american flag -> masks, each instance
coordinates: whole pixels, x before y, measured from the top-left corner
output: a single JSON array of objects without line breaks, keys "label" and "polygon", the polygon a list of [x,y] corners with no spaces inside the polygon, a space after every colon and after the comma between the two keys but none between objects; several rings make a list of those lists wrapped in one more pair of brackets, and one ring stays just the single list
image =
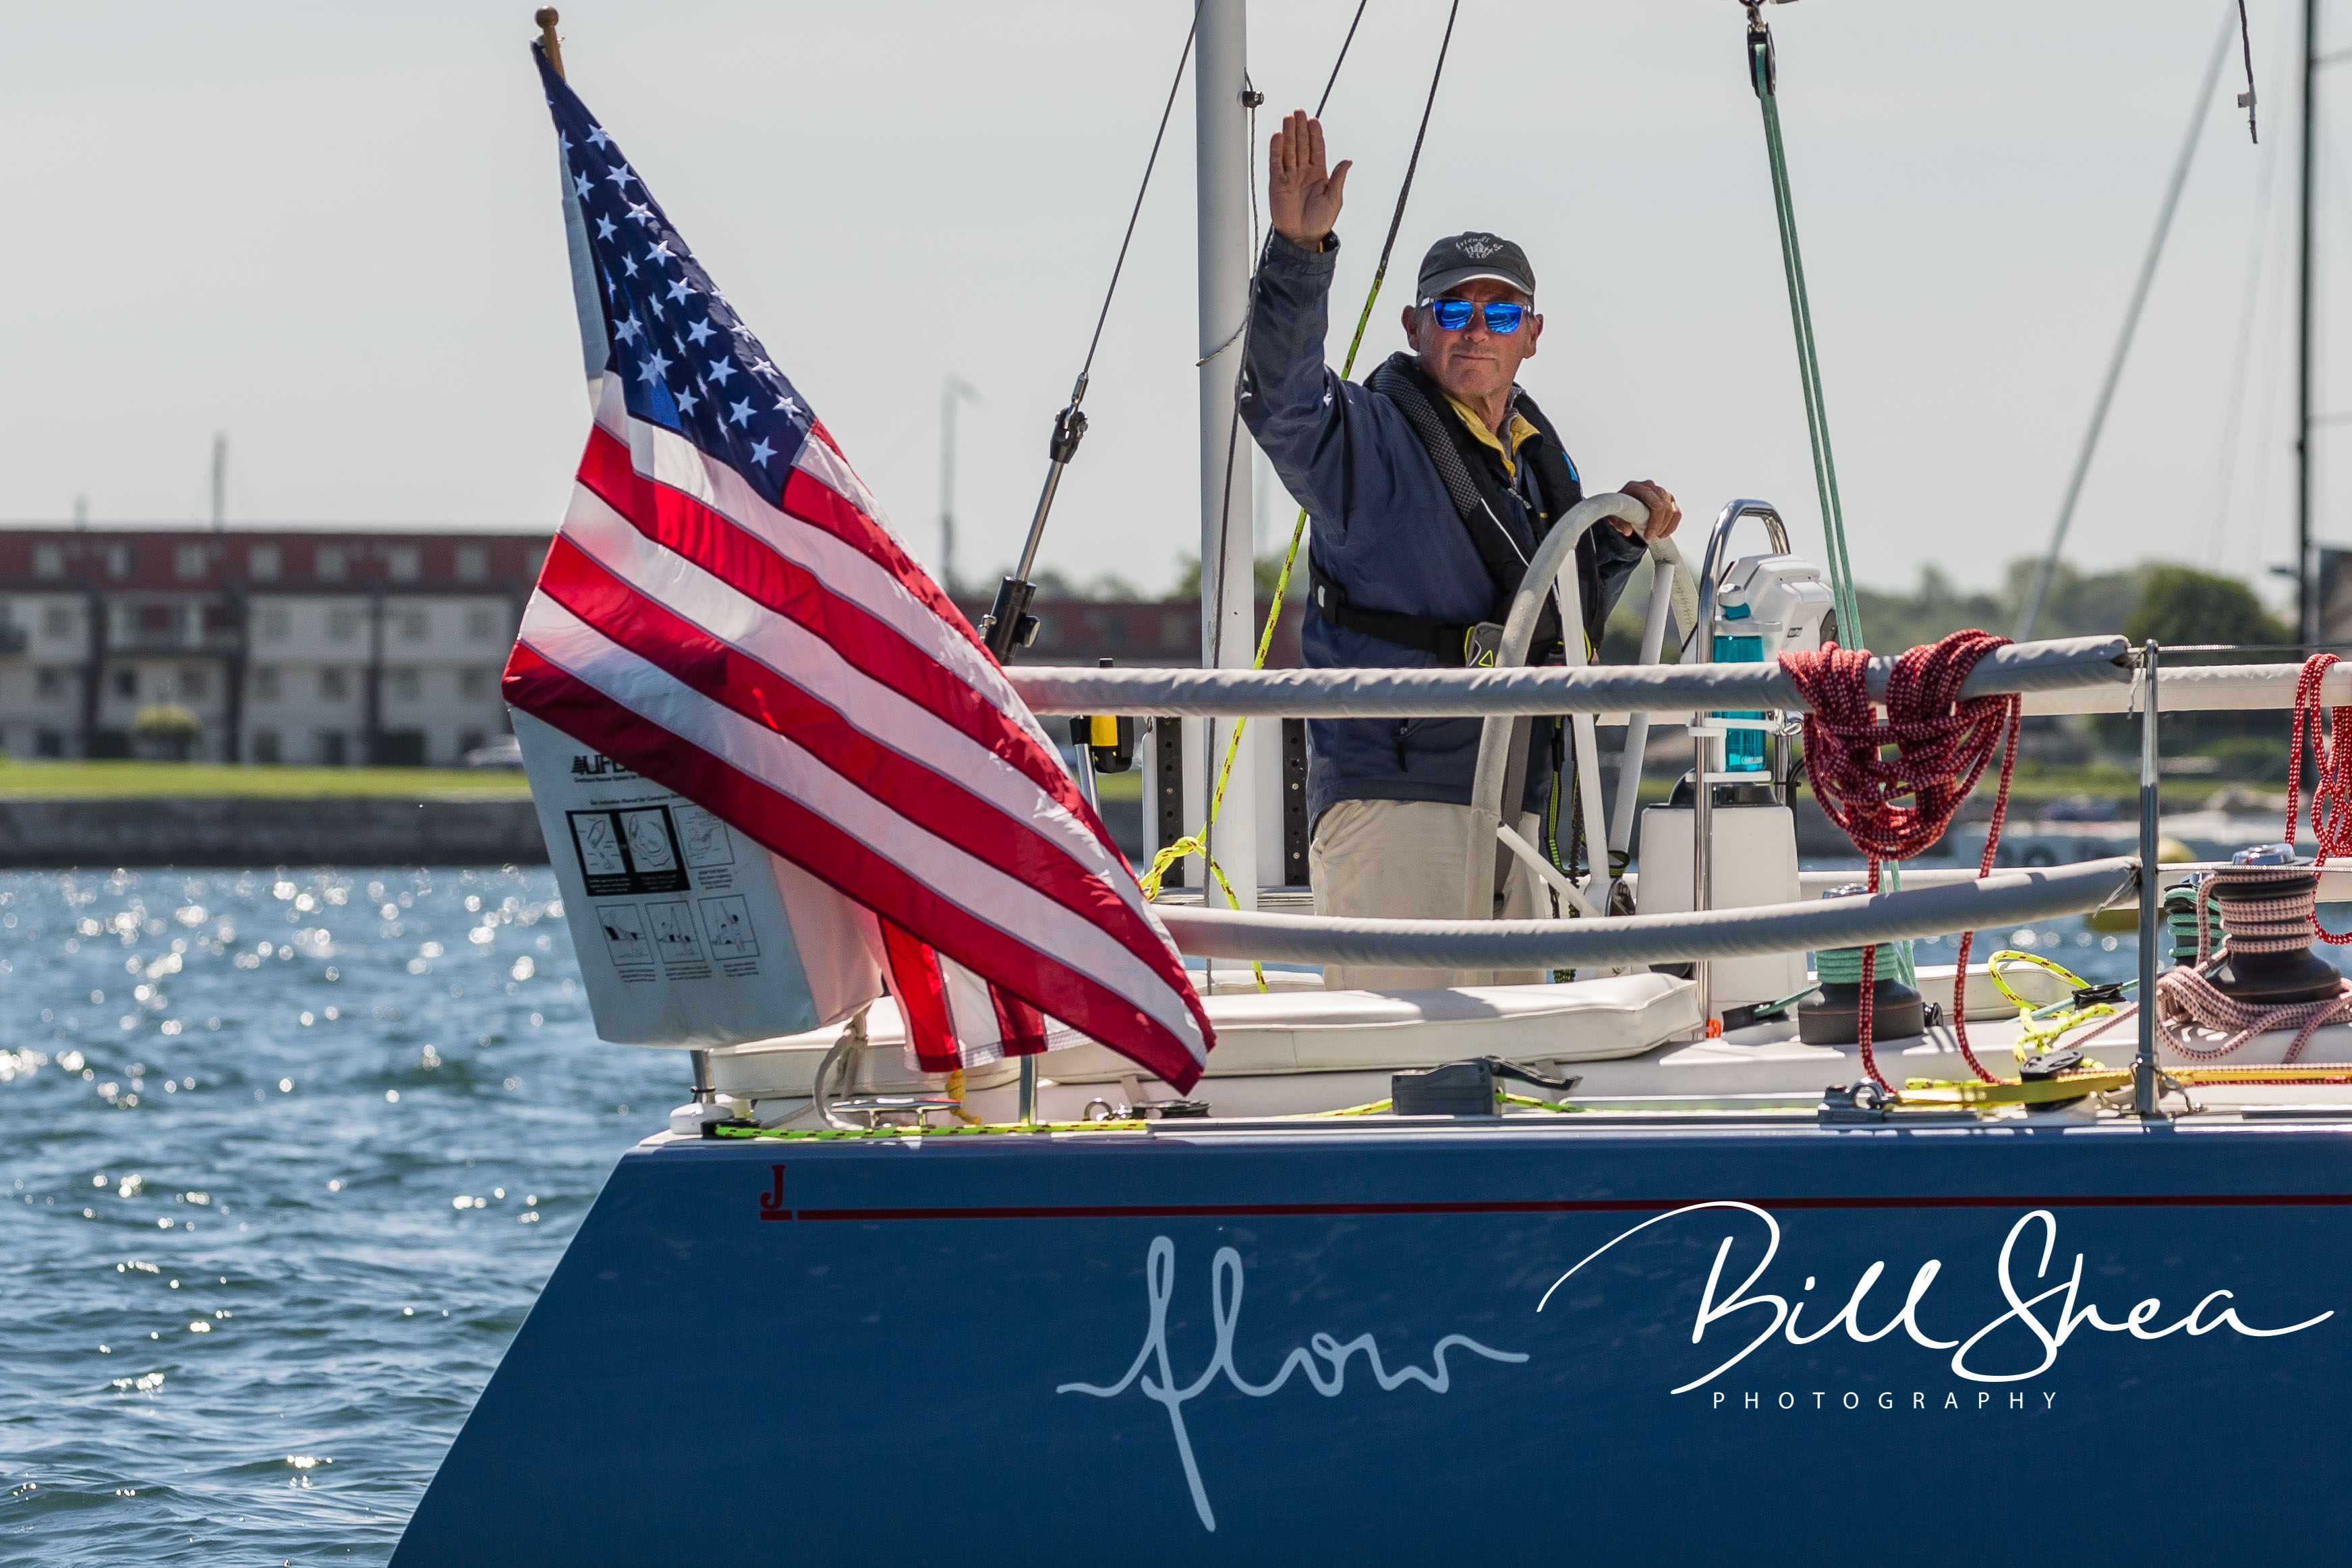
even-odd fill
[{"label": "american flag", "polygon": [[826,429],[716,287],[617,146],[533,46],[559,138],[596,413],[570,506],[527,612],[503,685],[510,704],[697,802],[872,913],[918,1061],[935,1071],[1082,1037],[1104,1043],[1181,1090],[1198,1081],[1213,1036],[1177,952],[1108,834],[967,621],[907,553]]}]

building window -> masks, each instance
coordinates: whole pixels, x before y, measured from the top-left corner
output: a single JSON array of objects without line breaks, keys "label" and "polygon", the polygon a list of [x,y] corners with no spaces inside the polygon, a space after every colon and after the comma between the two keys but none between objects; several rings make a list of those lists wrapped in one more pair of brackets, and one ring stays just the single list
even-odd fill
[{"label": "building window", "polygon": [[421,695],[421,684],[418,673],[412,669],[401,669],[389,672],[390,693],[394,700],[404,703],[417,702]]},{"label": "building window", "polygon": [[37,671],[36,684],[38,698],[47,701],[63,700],[67,688],[67,671],[53,667],[42,667]]},{"label": "building window", "polygon": [[488,552],[482,546],[459,546],[455,552],[455,570],[457,580],[463,582],[478,583],[488,580]]},{"label": "building window", "polygon": [[341,669],[330,667],[319,672],[320,695],[322,699],[331,701],[346,700],[349,691],[348,673]]},{"label": "building window", "polygon": [[277,666],[258,666],[255,672],[255,694],[257,701],[275,702],[280,699],[282,685],[280,673]]},{"label": "building window", "polygon": [[421,643],[428,639],[429,632],[429,616],[424,610],[407,610],[400,612],[398,618],[399,632],[404,641]]},{"label": "building window", "polygon": [[53,604],[45,609],[43,616],[43,632],[45,636],[53,639],[68,638],[79,632],[79,613],[69,606]]},{"label": "building window", "polygon": [[201,580],[206,575],[208,549],[202,544],[184,544],[174,547],[173,560],[175,576],[184,580]]},{"label": "building window", "polygon": [[347,574],[347,552],[344,547],[319,547],[315,559],[315,575],[322,580],[334,581],[343,580]]},{"label": "building window", "polygon": [[467,616],[467,635],[469,640],[479,642],[491,641],[496,635],[495,622],[492,611],[485,606],[468,609]]},{"label": "building window", "polygon": [[392,581],[407,583],[418,580],[420,576],[420,553],[416,547],[410,546],[390,547],[385,553],[387,574]]},{"label": "building window", "polygon": [[330,611],[328,618],[328,632],[330,640],[337,642],[351,642],[356,640],[361,620],[361,612],[355,610],[339,609]]},{"label": "building window", "polygon": [[248,576],[257,580],[276,580],[280,575],[281,559],[279,547],[273,545],[256,545],[249,548],[247,553]]},{"label": "building window", "polygon": [[548,548],[544,545],[532,547],[526,554],[526,574],[535,583],[540,576],[548,554]]},{"label": "building window", "polygon": [[258,616],[260,634],[266,641],[283,641],[289,634],[289,613],[283,607],[263,607]]},{"label": "building window", "polygon": [[62,579],[66,573],[63,548],[53,544],[36,545],[33,553],[33,568],[35,576],[39,579],[52,580]]},{"label": "building window", "polygon": [[258,763],[275,764],[281,760],[279,734],[276,729],[263,728],[253,731],[251,750],[253,760]]},{"label": "building window", "polygon": [[320,731],[315,734],[313,754],[317,762],[327,766],[343,766],[347,758],[346,737],[340,731]]},{"label": "building window", "polygon": [[135,668],[117,668],[113,673],[113,685],[116,695],[125,698],[135,698],[138,695],[138,679]]},{"label": "building window", "polygon": [[205,671],[199,668],[184,668],[178,674],[178,695],[186,700],[194,701],[204,700],[207,694],[208,683]]},{"label": "building window", "polygon": [[37,732],[36,744],[36,754],[42,758],[62,758],[65,754],[65,738],[62,733],[54,729],[42,729]]},{"label": "building window", "polygon": [[489,673],[478,668],[462,670],[459,678],[459,693],[461,699],[471,702],[481,701],[488,696],[490,687]]},{"label": "building window", "polygon": [[108,575],[117,578],[126,578],[131,575],[135,565],[133,551],[128,544],[109,544],[104,550]]},{"label": "building window", "polygon": [[481,749],[487,741],[485,732],[479,729],[467,729],[460,732],[457,746],[458,753],[461,760],[469,753]]}]

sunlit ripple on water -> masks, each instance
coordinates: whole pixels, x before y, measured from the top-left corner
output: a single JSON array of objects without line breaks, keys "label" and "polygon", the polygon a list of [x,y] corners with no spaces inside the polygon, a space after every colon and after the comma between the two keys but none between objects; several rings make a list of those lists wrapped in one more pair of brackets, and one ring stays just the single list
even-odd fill
[{"label": "sunlit ripple on water", "polygon": [[681,1057],[595,1042],[549,873],[489,870],[0,874],[0,1558],[50,1563],[381,1561],[614,1159],[685,1092]]}]

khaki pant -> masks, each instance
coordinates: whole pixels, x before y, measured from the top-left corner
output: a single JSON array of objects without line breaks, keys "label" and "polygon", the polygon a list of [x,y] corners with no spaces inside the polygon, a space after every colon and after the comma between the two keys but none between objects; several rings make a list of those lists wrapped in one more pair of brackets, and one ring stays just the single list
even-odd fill
[{"label": "khaki pant", "polygon": [[[1465,804],[1349,799],[1331,806],[1318,821],[1309,854],[1316,912],[1318,915],[1461,920],[1467,876],[1472,811]],[[1495,984],[1534,984],[1549,977],[1539,971],[1463,971],[1381,967],[1331,966],[1325,968],[1326,989],[1405,989]],[[1531,868],[1515,858],[1505,887],[1504,919],[1549,918],[1552,898]],[[1531,814],[1521,817],[1518,830],[1530,843],[1540,843],[1538,820]]]}]

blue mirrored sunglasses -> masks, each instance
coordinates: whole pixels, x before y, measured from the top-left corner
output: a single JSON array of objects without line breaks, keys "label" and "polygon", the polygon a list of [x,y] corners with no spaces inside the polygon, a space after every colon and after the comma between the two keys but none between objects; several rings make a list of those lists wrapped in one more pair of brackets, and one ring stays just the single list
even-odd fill
[{"label": "blue mirrored sunglasses", "polygon": [[1528,308],[1518,303],[1496,301],[1479,305],[1471,301],[1449,298],[1424,301],[1432,310],[1438,324],[1446,330],[1462,330],[1469,326],[1475,313],[1483,310],[1485,325],[1489,333],[1509,336],[1520,328]]}]

